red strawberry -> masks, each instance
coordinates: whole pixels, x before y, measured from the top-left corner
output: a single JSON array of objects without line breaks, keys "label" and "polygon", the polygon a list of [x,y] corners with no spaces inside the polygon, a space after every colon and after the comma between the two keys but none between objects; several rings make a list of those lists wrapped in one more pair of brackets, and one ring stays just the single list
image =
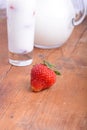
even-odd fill
[{"label": "red strawberry", "polygon": [[34,66],[33,67],[31,70],[31,86],[32,90],[38,92],[36,91],[40,91],[50,87],[56,82],[56,74],[60,75],[61,74],[57,71],[52,70],[51,68],[54,67],[54,66],[45,61],[44,60],[44,64],[39,63],[41,64],[37,64]]}]

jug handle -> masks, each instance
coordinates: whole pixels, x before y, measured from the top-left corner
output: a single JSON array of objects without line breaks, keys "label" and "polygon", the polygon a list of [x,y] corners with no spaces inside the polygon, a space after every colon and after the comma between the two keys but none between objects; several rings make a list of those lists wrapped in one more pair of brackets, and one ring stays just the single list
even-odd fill
[{"label": "jug handle", "polygon": [[84,10],[83,15],[81,11],[79,12],[79,16],[80,14],[81,16],[80,15],[78,19],[78,14],[75,19],[74,17],[72,20],[73,27],[74,26],[76,26],[80,24],[84,19],[86,15],[87,9],[86,5],[84,3]]}]

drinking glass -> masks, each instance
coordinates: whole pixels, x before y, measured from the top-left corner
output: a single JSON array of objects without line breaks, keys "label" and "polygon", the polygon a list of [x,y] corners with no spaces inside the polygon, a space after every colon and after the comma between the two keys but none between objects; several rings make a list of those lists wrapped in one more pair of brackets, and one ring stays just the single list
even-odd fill
[{"label": "drinking glass", "polygon": [[7,0],[7,22],[8,38],[8,42],[9,58],[9,63],[16,66],[23,66],[30,65],[32,63],[33,59],[33,55],[32,55],[34,47],[34,36],[35,20],[35,0]]}]

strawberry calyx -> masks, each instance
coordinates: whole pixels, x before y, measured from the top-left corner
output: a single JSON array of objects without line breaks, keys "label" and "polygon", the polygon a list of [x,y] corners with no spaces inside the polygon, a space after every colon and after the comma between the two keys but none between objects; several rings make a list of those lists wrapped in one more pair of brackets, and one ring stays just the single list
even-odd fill
[{"label": "strawberry calyx", "polygon": [[48,67],[48,68],[53,70],[54,71],[56,75],[61,75],[61,74],[53,64],[51,64],[47,61],[43,60],[43,64]]}]

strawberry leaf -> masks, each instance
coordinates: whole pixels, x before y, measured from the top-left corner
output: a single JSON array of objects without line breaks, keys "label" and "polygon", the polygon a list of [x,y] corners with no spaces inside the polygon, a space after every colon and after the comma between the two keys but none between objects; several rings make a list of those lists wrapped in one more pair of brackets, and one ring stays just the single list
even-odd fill
[{"label": "strawberry leaf", "polygon": [[44,66],[45,64],[48,68],[52,68],[54,66],[48,62],[44,60],[43,63],[44,61]]},{"label": "strawberry leaf", "polygon": [[54,71],[56,75],[60,75],[62,74],[58,71],[56,70]]},{"label": "strawberry leaf", "polygon": [[46,66],[54,71],[56,75],[61,75],[61,74],[58,70],[54,70],[57,68],[55,66],[44,60],[43,63],[44,61],[44,65],[46,65]]}]

